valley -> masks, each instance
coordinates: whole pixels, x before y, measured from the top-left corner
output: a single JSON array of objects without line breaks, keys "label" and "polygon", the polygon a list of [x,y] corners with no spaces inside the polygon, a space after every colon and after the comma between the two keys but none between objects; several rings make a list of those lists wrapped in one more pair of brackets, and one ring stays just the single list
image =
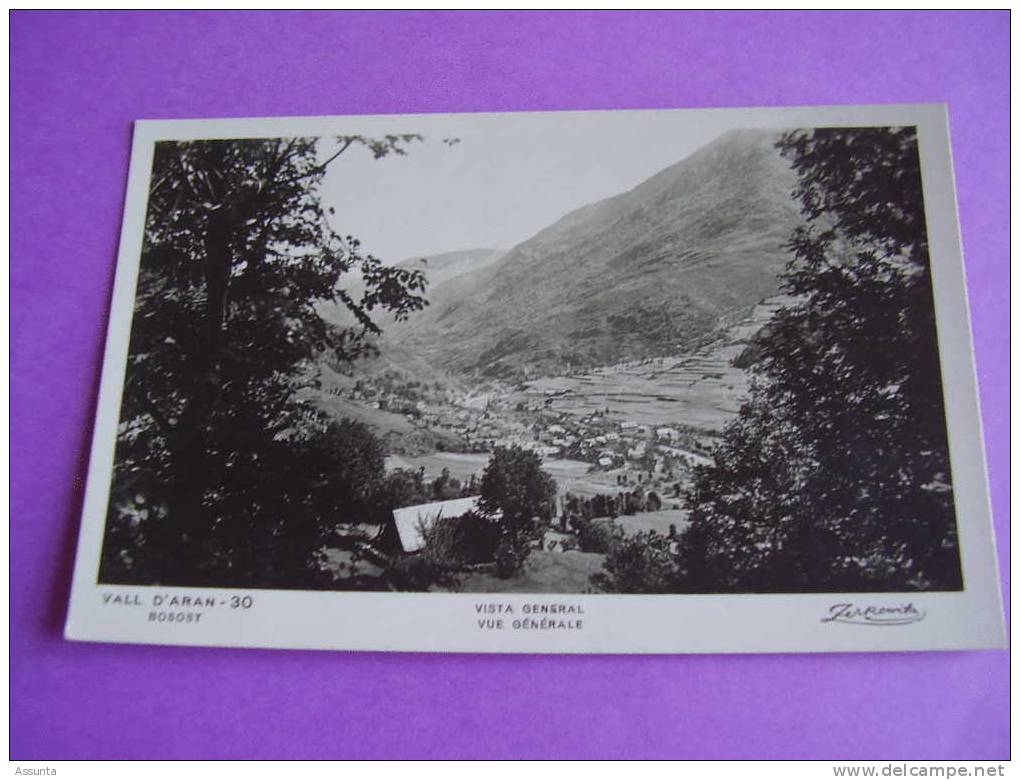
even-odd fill
[{"label": "valley", "polygon": [[[729,132],[630,191],[576,210],[511,250],[475,249],[401,261],[400,267],[425,271],[429,305],[402,322],[379,322],[378,355],[351,366],[319,365],[317,387],[302,391],[303,399],[335,418],[348,417],[366,423],[386,445],[386,470],[418,473],[426,486],[440,480],[451,497],[477,495],[479,482],[493,452],[502,446],[534,451],[557,486],[555,519],[522,573],[506,582],[483,570],[471,573],[461,586],[478,591],[581,592],[601,565],[603,553],[578,550],[567,518],[580,515],[601,521],[611,517],[625,536],[651,531],[673,539],[688,525],[682,497],[698,467],[709,466],[725,426],[736,416],[748,390],[757,336],[780,308],[793,302],[781,293],[779,278],[789,259],[786,243],[798,218],[791,172],[774,147],[775,135],[761,131]],[[334,324],[349,327],[353,322],[341,309],[324,307],[321,315]]]}]

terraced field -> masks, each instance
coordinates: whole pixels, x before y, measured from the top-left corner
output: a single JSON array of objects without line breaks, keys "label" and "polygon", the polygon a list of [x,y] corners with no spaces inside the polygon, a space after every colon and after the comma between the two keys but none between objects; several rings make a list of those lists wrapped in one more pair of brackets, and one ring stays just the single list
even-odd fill
[{"label": "terraced field", "polygon": [[746,349],[748,342],[772,317],[777,308],[789,302],[789,298],[775,297],[756,306],[751,315],[729,329],[726,335],[714,344],[690,355],[654,358],[602,367],[578,374],[534,380],[512,398],[514,402],[543,403],[554,411],[583,416],[595,410],[609,410],[610,419],[616,422],[630,421],[647,425],[683,424],[710,432],[719,432],[738,411],[749,385],[748,372],[733,365],[733,360]]}]

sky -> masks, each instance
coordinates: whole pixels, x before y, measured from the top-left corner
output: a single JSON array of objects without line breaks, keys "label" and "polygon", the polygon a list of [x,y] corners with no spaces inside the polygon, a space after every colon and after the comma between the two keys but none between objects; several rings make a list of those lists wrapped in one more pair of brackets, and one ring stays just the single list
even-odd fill
[{"label": "sky", "polygon": [[[450,251],[477,248],[510,249],[574,209],[630,189],[666,167],[687,156],[726,129],[712,120],[692,121],[691,115],[672,111],[620,111],[396,116],[384,124],[386,133],[420,132],[425,140],[409,145],[406,156],[390,156],[376,161],[365,148],[353,147],[330,165],[321,189],[324,205],[334,207],[333,227],[343,234],[360,238],[363,249],[388,263]],[[322,139],[320,154],[326,157],[337,144],[330,139]],[[460,139],[456,144],[443,143],[448,138]]]}]

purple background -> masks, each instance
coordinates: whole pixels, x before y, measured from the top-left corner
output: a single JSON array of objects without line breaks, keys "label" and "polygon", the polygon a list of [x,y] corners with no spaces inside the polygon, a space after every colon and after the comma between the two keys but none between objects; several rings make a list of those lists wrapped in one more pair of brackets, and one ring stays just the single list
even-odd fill
[{"label": "purple background", "polygon": [[499,110],[734,106],[933,101],[949,102],[993,503],[1003,576],[1008,586],[1009,12],[931,13],[252,13],[13,13],[11,18],[11,756],[15,759],[107,758],[372,757],[1001,758],[1008,757],[1008,658],[1005,652],[758,656],[593,657],[372,654],[141,647],[69,643],[62,635],[119,230],[133,119]]}]

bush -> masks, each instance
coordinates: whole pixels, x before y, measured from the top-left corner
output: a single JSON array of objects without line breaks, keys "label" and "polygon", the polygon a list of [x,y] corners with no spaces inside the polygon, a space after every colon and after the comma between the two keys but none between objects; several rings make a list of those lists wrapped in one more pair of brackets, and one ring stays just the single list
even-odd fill
[{"label": "bush", "polygon": [[501,536],[501,530],[495,521],[473,512],[469,512],[459,517],[439,520],[428,527],[422,529],[422,536],[425,542],[424,548],[417,554],[426,556],[440,565],[450,569],[456,569],[468,565],[493,561]]},{"label": "bush", "polygon": [[623,539],[623,531],[620,525],[609,520],[594,521],[583,518],[577,518],[574,525],[578,532],[577,541],[579,549],[584,552],[608,554],[614,543]]},{"label": "bush", "polygon": [[413,591],[424,592],[436,587],[446,590],[459,590],[460,582],[455,572],[423,553],[400,558],[384,575],[386,581],[392,589],[400,591]]},{"label": "bush", "polygon": [[494,521],[470,511],[463,516],[441,520],[421,529],[424,545],[418,553],[400,558],[386,575],[391,586],[399,590],[425,591],[434,586],[450,590],[459,589],[459,572],[469,565],[495,561],[501,532],[499,527]]},{"label": "bush", "polygon": [[509,579],[519,572],[523,566],[524,560],[516,546],[506,539],[500,543],[495,552],[495,567],[496,575],[501,579]]},{"label": "bush", "polygon": [[597,590],[615,593],[669,593],[682,592],[681,579],[677,556],[671,548],[671,540],[667,537],[650,531],[640,533],[630,537],[621,537],[614,540],[607,555],[602,571],[590,577],[592,584]]},{"label": "bush", "polygon": [[462,516],[439,524],[449,526],[451,548],[455,557],[465,564],[472,564],[490,562],[494,560],[496,551],[501,535],[501,531],[497,523],[477,513],[470,512]]}]

